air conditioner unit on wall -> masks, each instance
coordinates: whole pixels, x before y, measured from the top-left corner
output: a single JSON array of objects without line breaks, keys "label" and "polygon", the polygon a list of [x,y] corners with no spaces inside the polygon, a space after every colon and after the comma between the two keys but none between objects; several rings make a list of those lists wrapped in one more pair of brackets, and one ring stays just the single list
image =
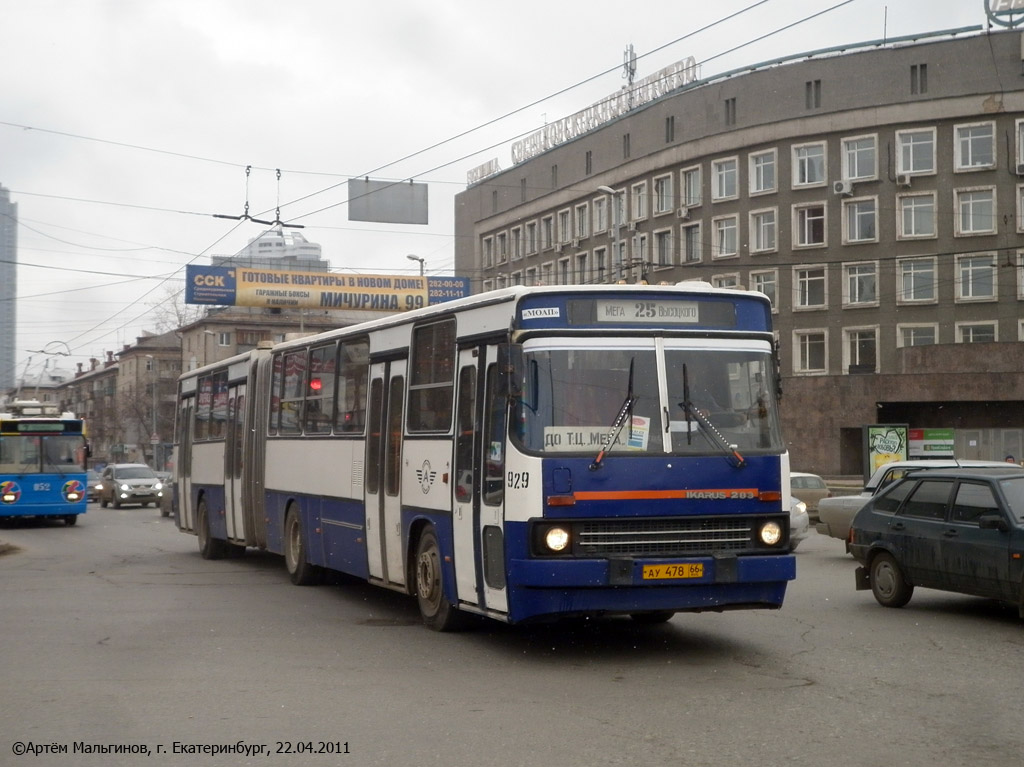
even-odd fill
[{"label": "air conditioner unit on wall", "polygon": [[838,180],[833,183],[833,190],[835,194],[847,196],[852,195],[853,191],[853,182],[847,179],[841,179],[843,180]]},{"label": "air conditioner unit on wall", "polygon": [[637,227],[637,222],[633,221],[632,221],[628,223],[628,230],[631,231],[636,231]]},{"label": "air conditioner unit on wall", "polygon": [[1016,166],[1016,175],[1020,176],[1024,176],[1024,163],[1018,163]]},{"label": "air conditioner unit on wall", "polygon": [[690,214],[688,206],[681,206],[677,211],[677,217],[682,220],[686,220],[689,219]]},{"label": "air conditioner unit on wall", "polygon": [[561,252],[563,249],[563,242],[559,242],[555,244],[554,248],[556,252]]},{"label": "air conditioner unit on wall", "polygon": [[908,173],[901,173],[903,174],[898,174],[896,179],[898,186],[905,187],[910,187],[912,176]]}]

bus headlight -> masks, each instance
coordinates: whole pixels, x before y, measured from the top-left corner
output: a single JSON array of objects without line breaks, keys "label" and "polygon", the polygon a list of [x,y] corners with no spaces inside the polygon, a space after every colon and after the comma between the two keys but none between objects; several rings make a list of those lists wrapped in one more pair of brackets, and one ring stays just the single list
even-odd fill
[{"label": "bus headlight", "polygon": [[546,530],[544,537],[544,542],[548,549],[554,552],[562,552],[568,547],[570,538],[568,529],[558,526],[554,526]]},{"label": "bus headlight", "polygon": [[782,538],[782,529],[778,522],[772,521],[768,521],[760,528],[759,535],[761,540],[765,545],[773,546],[779,543]]}]

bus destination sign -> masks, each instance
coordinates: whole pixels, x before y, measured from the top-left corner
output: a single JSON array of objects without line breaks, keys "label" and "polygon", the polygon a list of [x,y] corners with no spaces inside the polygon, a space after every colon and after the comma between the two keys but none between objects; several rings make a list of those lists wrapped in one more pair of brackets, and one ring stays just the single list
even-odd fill
[{"label": "bus destination sign", "polygon": [[694,302],[683,302],[676,300],[642,300],[638,299],[608,300],[599,299],[596,303],[596,321],[604,323],[659,323],[694,324],[699,321],[698,304]]}]

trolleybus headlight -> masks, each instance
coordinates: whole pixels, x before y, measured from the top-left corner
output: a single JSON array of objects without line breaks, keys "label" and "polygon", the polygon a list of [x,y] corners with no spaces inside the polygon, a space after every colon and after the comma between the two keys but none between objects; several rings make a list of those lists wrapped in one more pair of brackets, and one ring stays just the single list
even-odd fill
[{"label": "trolleybus headlight", "polygon": [[558,526],[554,526],[546,530],[544,537],[544,541],[546,546],[553,552],[561,552],[565,550],[569,544],[570,537],[567,529]]},{"label": "trolleybus headlight", "polygon": [[773,546],[779,543],[782,538],[782,529],[778,522],[770,521],[764,524],[760,529],[759,534],[761,540],[765,545]]}]

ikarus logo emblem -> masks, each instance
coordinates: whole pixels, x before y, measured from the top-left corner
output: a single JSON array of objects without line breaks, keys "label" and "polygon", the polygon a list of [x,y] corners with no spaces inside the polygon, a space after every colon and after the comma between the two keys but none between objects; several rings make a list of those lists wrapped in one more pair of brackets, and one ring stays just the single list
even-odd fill
[{"label": "ikarus logo emblem", "polygon": [[437,472],[432,470],[429,460],[425,460],[421,468],[416,469],[416,475],[423,493],[428,494],[436,478]]}]

